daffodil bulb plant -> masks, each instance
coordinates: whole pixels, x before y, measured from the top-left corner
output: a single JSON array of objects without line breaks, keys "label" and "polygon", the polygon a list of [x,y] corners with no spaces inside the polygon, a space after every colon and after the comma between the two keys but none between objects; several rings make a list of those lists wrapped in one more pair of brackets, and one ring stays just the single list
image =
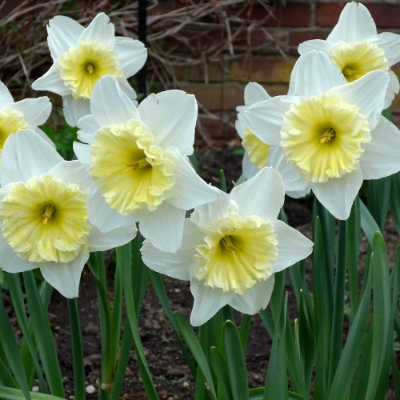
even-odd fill
[{"label": "daffodil bulb plant", "polygon": [[330,58],[340,69],[347,82],[352,82],[360,78],[369,72],[379,70],[389,73],[389,82],[386,91],[384,104],[384,108],[389,107],[394,97],[399,91],[399,81],[397,77],[390,67],[400,61],[400,35],[392,33],[386,32],[378,34],[375,23],[369,11],[362,3],[351,2],[346,4],[341,14],[337,24],[328,36],[326,40],[317,39],[306,41],[300,44],[298,50],[301,55],[305,54],[310,51],[316,50],[325,52]]},{"label": "daffodil bulb plant", "polygon": [[50,20],[48,27],[48,45],[54,63],[47,73],[32,83],[32,88],[36,90],[47,90],[62,96],[65,119],[70,126],[76,126],[79,118],[90,113],[89,102],[92,96],[93,89],[96,83],[102,76],[109,75],[115,76],[122,90],[132,99],[136,99],[136,94],[126,79],[136,73],[144,64],[147,58],[147,51],[142,42],[132,38],[120,37],[115,37],[115,28],[106,14],[100,12],[86,29],[73,19],[62,16],[57,16]]},{"label": "daffodil bulb plant", "polygon": [[306,237],[277,218],[284,201],[285,192],[281,176],[271,168],[263,168],[256,176],[234,188],[229,195],[221,191],[218,200],[198,207],[185,222],[182,246],[175,254],[167,254],[154,247],[149,241],[145,241],[142,250],[143,260],[149,268],[174,278],[190,281],[190,288],[194,298],[194,304],[190,319],[192,325],[197,326],[204,324],[220,309],[228,304],[242,313],[252,315],[267,307],[274,287],[274,274],[307,257],[312,251],[313,244]]},{"label": "daffodil bulb plant", "polygon": [[285,188],[288,192],[294,190],[294,182],[301,181],[311,190],[322,204],[337,218],[343,220],[349,217],[351,207],[364,179],[379,179],[400,171],[400,158],[397,153],[400,143],[400,133],[396,126],[381,115],[384,104],[389,77],[385,71],[372,71],[354,82],[348,83],[340,70],[325,53],[314,51],[301,56],[295,65],[291,77],[288,95],[280,96],[254,104],[245,111],[246,126],[262,141],[281,148],[283,158],[297,176],[292,185],[288,182]]},{"label": "daffodil bulb plant", "polygon": [[89,171],[105,200],[110,207],[110,212],[119,214],[133,225],[138,220],[141,233],[162,251],[174,252],[180,247],[186,211],[217,198],[218,191],[204,182],[197,174],[189,162],[188,155],[193,154],[194,132],[197,116],[197,104],[194,96],[176,90],[172,90],[150,95],[137,107],[120,88],[116,78],[112,76],[105,76],[96,84],[90,104],[91,114],[82,118],[78,123],[78,138],[86,144],[75,143],[75,152],[79,160],[88,165]]},{"label": "daffodil bulb plant", "polygon": [[0,156],[7,138],[19,130],[28,129],[33,130],[54,147],[54,145],[48,137],[38,126],[43,125],[49,117],[52,107],[48,97],[30,98],[15,102],[7,87],[0,80]]},{"label": "daffodil bulb plant", "polygon": [[1,255],[0,266],[5,272],[16,273],[39,268],[45,280],[67,298],[78,297],[81,273],[91,251],[104,251],[124,244],[132,240],[136,233],[135,227],[124,227],[112,229],[106,233],[102,233],[97,226],[97,215],[91,202],[91,198],[97,189],[89,174],[79,161],[64,161],[54,148],[31,130],[20,130],[6,141],[3,152],[3,167],[1,171],[2,187],[0,191],[0,251]]}]

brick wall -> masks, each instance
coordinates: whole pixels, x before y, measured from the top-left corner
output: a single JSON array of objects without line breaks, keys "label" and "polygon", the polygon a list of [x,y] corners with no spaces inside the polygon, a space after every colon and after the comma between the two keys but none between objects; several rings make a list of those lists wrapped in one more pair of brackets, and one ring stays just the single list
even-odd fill
[{"label": "brick wall", "polygon": [[[217,57],[203,57],[202,62],[194,65],[184,65],[174,66],[174,72],[181,88],[186,91],[195,95],[197,99],[212,115],[201,117],[202,125],[206,132],[212,139],[213,145],[225,146],[238,139],[233,127],[236,116],[235,107],[244,103],[243,94],[245,85],[251,80],[263,85],[272,96],[286,93],[292,67],[297,58],[297,45],[303,41],[316,38],[325,39],[338,20],[339,15],[346,2],[289,0],[285,7],[276,1],[269,10],[254,1],[248,1],[248,6],[239,17],[244,13],[249,25],[243,28],[243,17],[240,23],[235,23],[235,17],[228,17],[236,10],[225,9],[214,30],[203,35],[200,27],[191,28],[189,23],[179,33],[186,37],[186,41],[170,39],[163,44],[166,52],[182,53],[182,58],[192,56],[195,51],[207,51],[217,41],[227,41],[226,26],[229,25],[232,43]],[[388,31],[400,34],[400,0],[368,1],[362,2],[370,11],[378,27],[378,31]],[[158,15],[165,15],[178,8],[184,8],[185,0],[165,0],[159,2],[158,6],[149,11],[150,20]],[[400,127],[400,95],[397,95],[392,106],[396,124]],[[400,64],[392,69],[400,77]]]}]

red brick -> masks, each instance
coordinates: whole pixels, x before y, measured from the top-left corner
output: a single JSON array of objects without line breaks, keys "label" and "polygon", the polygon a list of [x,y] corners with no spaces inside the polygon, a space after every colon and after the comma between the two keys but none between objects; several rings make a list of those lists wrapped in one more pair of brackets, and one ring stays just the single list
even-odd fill
[{"label": "red brick", "polygon": [[280,60],[260,59],[253,58],[246,61],[237,61],[233,62],[229,76],[230,80],[245,82],[253,81],[261,83],[288,83],[290,79],[290,75],[294,64],[294,60],[291,62]]},{"label": "red brick", "polygon": [[[367,7],[375,21],[376,25],[379,27],[400,27],[400,4],[369,3],[365,5]],[[341,2],[340,3],[322,4],[317,4],[317,24],[321,26],[333,26],[337,24],[341,12],[344,7],[345,3]]]}]

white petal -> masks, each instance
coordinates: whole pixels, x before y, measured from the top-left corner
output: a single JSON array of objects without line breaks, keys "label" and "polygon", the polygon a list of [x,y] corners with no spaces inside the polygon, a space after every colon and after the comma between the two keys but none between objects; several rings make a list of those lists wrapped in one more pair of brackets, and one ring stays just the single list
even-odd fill
[{"label": "white petal", "polygon": [[64,117],[68,125],[72,127],[76,127],[80,118],[91,113],[90,108],[90,100],[83,98],[74,99],[72,95],[68,95],[63,97],[63,107]]},{"label": "white petal", "polygon": [[65,96],[71,93],[70,89],[65,86],[64,81],[60,77],[60,68],[57,62],[51,66],[51,67],[44,75],[36,80],[32,84],[32,89],[40,91],[50,91],[57,94],[61,96]]},{"label": "white petal", "polygon": [[22,113],[26,122],[29,126],[29,128],[34,128],[45,123],[47,120],[51,112],[52,106],[49,98],[45,96],[45,97],[34,98],[30,98],[6,105],[4,109],[16,110]]},{"label": "white petal", "polygon": [[308,97],[322,93],[324,93],[335,86],[347,84],[347,82],[339,68],[335,65],[325,53],[321,52],[312,51],[301,56],[297,61],[293,69],[290,80],[288,95],[292,95]]},{"label": "white petal", "polygon": [[123,71],[125,77],[129,77],[133,75],[141,69],[145,63],[147,56],[147,50],[142,42],[138,40],[132,38],[122,37],[116,37],[115,45],[114,50],[117,54],[117,58]]},{"label": "white petal", "polygon": [[226,218],[231,207],[233,206],[230,200],[229,195],[219,190],[219,197],[213,202],[202,205],[196,208],[190,217],[192,221],[196,223],[201,229],[209,229],[215,226],[216,223],[222,219]]},{"label": "white petal", "polygon": [[371,40],[373,42],[384,51],[390,67],[391,66],[400,62],[400,35],[388,32],[384,32],[379,34]]},{"label": "white petal", "polygon": [[190,288],[194,299],[194,303],[190,318],[190,323],[194,326],[199,326],[203,324],[213,317],[219,310],[231,301],[234,296],[234,292],[224,292],[220,289],[213,289],[207,286],[205,286],[195,278],[192,278]]},{"label": "white petal", "polygon": [[347,42],[352,44],[358,41],[363,41],[369,37],[377,34],[376,25],[370,13],[366,7],[360,3],[353,2],[347,3],[340,15],[338,22],[329,35],[327,40],[334,43],[342,41]]},{"label": "white petal", "polygon": [[400,143],[400,131],[395,125],[382,116],[376,128],[371,132],[372,140],[368,143],[364,145],[365,151],[362,155],[360,161],[360,166],[364,179],[377,179],[385,177],[400,171],[400,159],[399,155]]},{"label": "white petal", "polygon": [[283,206],[285,193],[282,179],[279,173],[274,169],[266,167],[259,171],[257,175],[243,183],[234,187],[230,194],[230,198],[238,204],[240,215],[244,218],[254,215],[261,217],[266,221],[277,218],[281,207]]},{"label": "white petal", "polygon": [[235,109],[238,111],[237,119],[235,122],[235,127],[237,132],[241,139],[243,139],[244,135],[244,131],[246,127],[244,117],[244,112],[246,108],[245,106],[240,106]]},{"label": "white petal", "polygon": [[80,119],[79,120],[77,125],[79,129],[77,133],[78,139],[82,142],[90,144],[92,144],[94,135],[95,132],[101,128],[94,118],[92,114],[84,116]]},{"label": "white petal", "polygon": [[82,33],[79,38],[79,42],[84,41],[95,43],[105,43],[111,48],[113,48],[115,44],[115,31],[114,24],[110,23],[110,19],[107,15],[103,13],[99,13],[93,20],[90,24]]},{"label": "white petal", "polygon": [[169,90],[157,94],[153,94],[144,99],[138,107],[142,121],[150,128],[155,138],[156,143],[163,148],[170,146],[176,147],[182,155],[190,155],[193,153],[194,135],[197,116],[197,103],[194,96],[178,90]]},{"label": "white petal", "polygon": [[91,111],[95,120],[100,127],[108,125],[125,123],[132,119],[140,120],[140,116],[138,111],[132,102],[128,97],[121,89],[116,78],[110,75],[108,75],[101,78],[96,84],[93,90],[90,106]]},{"label": "white petal", "polygon": [[267,161],[267,166],[272,167],[278,171],[282,177],[283,182],[286,192],[301,191],[305,191],[309,183],[303,179],[300,174],[300,169],[296,167],[291,163],[287,162],[282,150],[280,146],[274,146],[270,149]]},{"label": "white petal", "polygon": [[150,269],[166,275],[170,277],[186,281],[190,279],[189,271],[193,263],[193,258],[196,246],[203,243],[204,238],[204,234],[198,229],[197,225],[188,219],[185,219],[184,232],[182,242],[182,246],[174,253],[166,253],[156,248],[146,239],[141,250],[143,261]]},{"label": "white petal", "polygon": [[75,259],[67,263],[62,263],[48,262],[40,264],[40,270],[45,280],[65,297],[70,298],[78,297],[79,291],[79,284],[83,268],[89,257],[89,253],[81,252]]},{"label": "white petal", "polygon": [[130,100],[132,100],[133,104],[134,104],[136,108],[138,105],[137,101],[135,100],[137,97],[135,90],[133,89],[125,77],[119,77],[121,78],[117,78],[119,85],[122,91],[127,95]]},{"label": "white petal", "polygon": [[95,226],[103,233],[109,232],[123,226],[131,227],[132,230],[136,229],[137,215],[124,216],[118,213],[109,206],[106,202],[104,198],[98,190],[94,191],[96,192],[92,192],[88,200],[88,210],[89,220],[91,224]]},{"label": "white petal", "polygon": [[185,218],[185,211],[177,208],[165,202],[163,202],[155,211],[141,210],[136,214],[139,222],[139,228],[142,235],[150,241],[156,247],[165,252],[175,252],[181,246],[182,242],[183,226]]},{"label": "white petal", "polygon": [[271,99],[271,97],[263,87],[259,84],[255,82],[251,82],[247,84],[245,88],[244,95],[245,106],[248,107],[260,101],[267,100]]},{"label": "white petal", "polygon": [[286,195],[292,198],[297,199],[302,198],[306,196],[310,193],[311,189],[311,185],[307,185],[307,187],[306,188],[302,190],[290,191],[286,191]]},{"label": "white petal", "polygon": [[20,130],[14,135],[9,136],[5,143],[2,158],[1,179],[2,185],[7,185],[8,183],[21,181],[25,182],[33,176],[38,176],[47,172],[64,159],[58,154],[54,148],[33,131],[29,130],[24,131]]},{"label": "white petal", "polygon": [[82,33],[84,31],[84,27],[74,20],[70,18],[63,16],[56,16],[49,21],[49,26],[47,27],[48,35],[47,41],[53,60],[55,60],[61,56],[64,53],[68,52],[70,48],[75,46],[77,42],[79,37]]},{"label": "white petal", "polygon": [[0,81],[0,108],[4,107],[5,104],[13,103],[14,101],[14,100],[11,94],[8,89],[4,84],[4,83]]},{"label": "white petal", "polygon": [[359,112],[368,118],[371,130],[375,128],[380,118],[384,103],[384,100],[389,78],[388,74],[382,71],[372,71],[354,82],[332,88],[331,92],[337,93],[348,103],[359,107]]},{"label": "white petal", "polygon": [[185,210],[190,210],[202,204],[216,200],[219,195],[219,191],[214,187],[208,184],[196,173],[194,169],[184,157],[176,151],[168,153],[174,159],[176,167],[174,174],[176,180],[170,195],[166,201],[173,206]]},{"label": "white petal", "polygon": [[321,51],[327,54],[331,51],[332,47],[334,47],[333,43],[331,43],[325,40],[318,39],[314,39],[312,40],[308,40],[304,42],[299,44],[298,49],[299,55],[303,55],[314,50],[315,51]]},{"label": "white petal", "polygon": [[352,205],[357,194],[363,182],[363,176],[360,167],[354,171],[339,178],[330,179],[325,183],[314,183],[312,189],[315,195],[322,204],[332,215],[338,219],[343,220],[347,219],[349,217]]},{"label": "white petal", "polygon": [[136,225],[132,225],[130,226],[126,226],[115,229],[106,233],[102,233],[100,230],[93,226],[90,231],[88,239],[89,247],[90,252],[97,251],[105,251],[124,245],[128,243],[135,238],[137,231]]},{"label": "white petal", "polygon": [[44,140],[49,144],[55,149],[56,149],[56,147],[54,143],[40,128],[36,127],[35,129],[31,129],[36,133]]},{"label": "white petal", "polygon": [[52,176],[61,180],[65,183],[72,183],[78,185],[80,190],[84,193],[88,195],[97,190],[97,186],[92,179],[89,173],[85,167],[81,162],[77,160],[71,161],[65,161],[63,160],[50,170],[47,172]]},{"label": "white petal", "polygon": [[244,176],[248,179],[249,179],[256,175],[260,170],[251,162],[248,154],[246,150],[245,152],[242,163],[242,171]]},{"label": "white petal", "polygon": [[274,231],[278,236],[278,258],[273,267],[275,273],[276,273],[286,268],[307,257],[311,254],[313,247],[313,243],[298,231],[279,220],[274,220]]},{"label": "white petal", "polygon": [[289,109],[292,103],[298,99],[293,96],[278,96],[268,100],[262,101],[255,104],[248,108],[245,112],[245,123],[249,130],[261,140],[270,145],[279,145],[281,138],[280,132],[282,127],[283,120],[283,116]]},{"label": "white petal", "polygon": [[27,271],[35,269],[39,267],[39,264],[31,262],[24,260],[17,256],[13,249],[4,241],[3,236],[0,239],[0,251],[1,255],[0,262],[0,268],[7,272],[12,273],[18,273]]},{"label": "white petal", "polygon": [[74,142],[73,145],[74,152],[79,161],[85,164],[86,164],[90,165],[92,159],[90,151],[90,146],[82,143],[76,142]]},{"label": "white petal", "polygon": [[399,85],[399,80],[396,74],[391,70],[388,71],[389,77],[389,83],[386,92],[383,108],[389,108],[395,96],[395,95],[399,93],[400,86]]},{"label": "white petal", "polygon": [[244,314],[253,315],[266,308],[269,303],[274,287],[274,282],[275,278],[273,273],[270,278],[265,281],[258,282],[252,287],[243,295],[236,295],[228,304],[238,311]]}]

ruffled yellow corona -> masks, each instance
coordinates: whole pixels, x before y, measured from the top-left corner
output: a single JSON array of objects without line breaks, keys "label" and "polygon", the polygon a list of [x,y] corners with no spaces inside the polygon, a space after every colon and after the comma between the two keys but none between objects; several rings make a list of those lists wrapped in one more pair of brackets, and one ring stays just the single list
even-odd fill
[{"label": "ruffled yellow corona", "polygon": [[95,85],[100,78],[108,74],[117,77],[123,76],[117,57],[116,53],[106,45],[102,43],[79,42],[76,47],[71,48],[68,52],[64,53],[58,60],[60,68],[60,76],[64,83],[71,91],[72,95],[75,99],[82,98],[90,99]]},{"label": "ruffled yellow corona", "polygon": [[0,110],[0,150],[2,150],[4,146],[5,141],[11,134],[15,133],[19,130],[28,128],[28,125],[24,118],[24,115],[20,111],[3,109],[4,110]]},{"label": "ruffled yellow corona", "polygon": [[362,41],[353,44],[342,42],[331,50],[331,58],[340,69],[348,82],[353,82],[369,72],[376,70],[389,71],[388,59],[387,61],[384,51],[369,41]]},{"label": "ruffled yellow corona", "polygon": [[257,137],[247,128],[245,128],[243,137],[242,144],[244,148],[247,152],[249,156],[251,162],[259,169],[263,168],[266,164],[270,148],[270,146],[262,141]]},{"label": "ruffled yellow corona", "polygon": [[81,251],[88,251],[87,237],[91,226],[86,222],[88,217],[86,202],[86,195],[80,191],[78,186],[74,184],[66,184],[46,173],[39,178],[33,177],[25,183],[20,182],[13,185],[10,191],[0,204],[0,218],[2,225],[2,231],[4,239],[13,249],[20,258],[32,262],[68,262],[76,258]]},{"label": "ruffled yellow corona", "polygon": [[225,292],[232,291],[238,294],[243,295],[258,282],[268,279],[273,274],[273,266],[278,257],[277,238],[272,224],[255,215],[244,219],[237,215],[231,215],[230,217],[220,221],[215,230],[208,232],[204,240],[206,244],[197,246],[195,257],[196,265],[194,276],[206,286],[221,289]]},{"label": "ruffled yellow corona", "polygon": [[169,196],[169,192],[175,183],[174,171],[176,166],[173,161],[165,157],[162,148],[154,144],[154,137],[148,127],[138,120],[130,120],[126,124],[105,126],[95,133],[93,143],[91,147],[92,161],[90,168],[90,172],[100,189],[106,201],[114,210],[123,215],[130,215],[141,209],[146,208],[150,211],[154,210]]},{"label": "ruffled yellow corona", "polygon": [[302,176],[306,181],[323,183],[332,178],[338,178],[358,168],[360,157],[364,150],[361,145],[370,141],[371,137],[369,124],[365,116],[359,112],[358,107],[347,103],[336,93],[328,93],[308,98],[300,98],[298,102],[292,104],[289,110],[284,115],[284,120],[281,132],[281,146],[287,160],[293,162],[301,171]]}]

